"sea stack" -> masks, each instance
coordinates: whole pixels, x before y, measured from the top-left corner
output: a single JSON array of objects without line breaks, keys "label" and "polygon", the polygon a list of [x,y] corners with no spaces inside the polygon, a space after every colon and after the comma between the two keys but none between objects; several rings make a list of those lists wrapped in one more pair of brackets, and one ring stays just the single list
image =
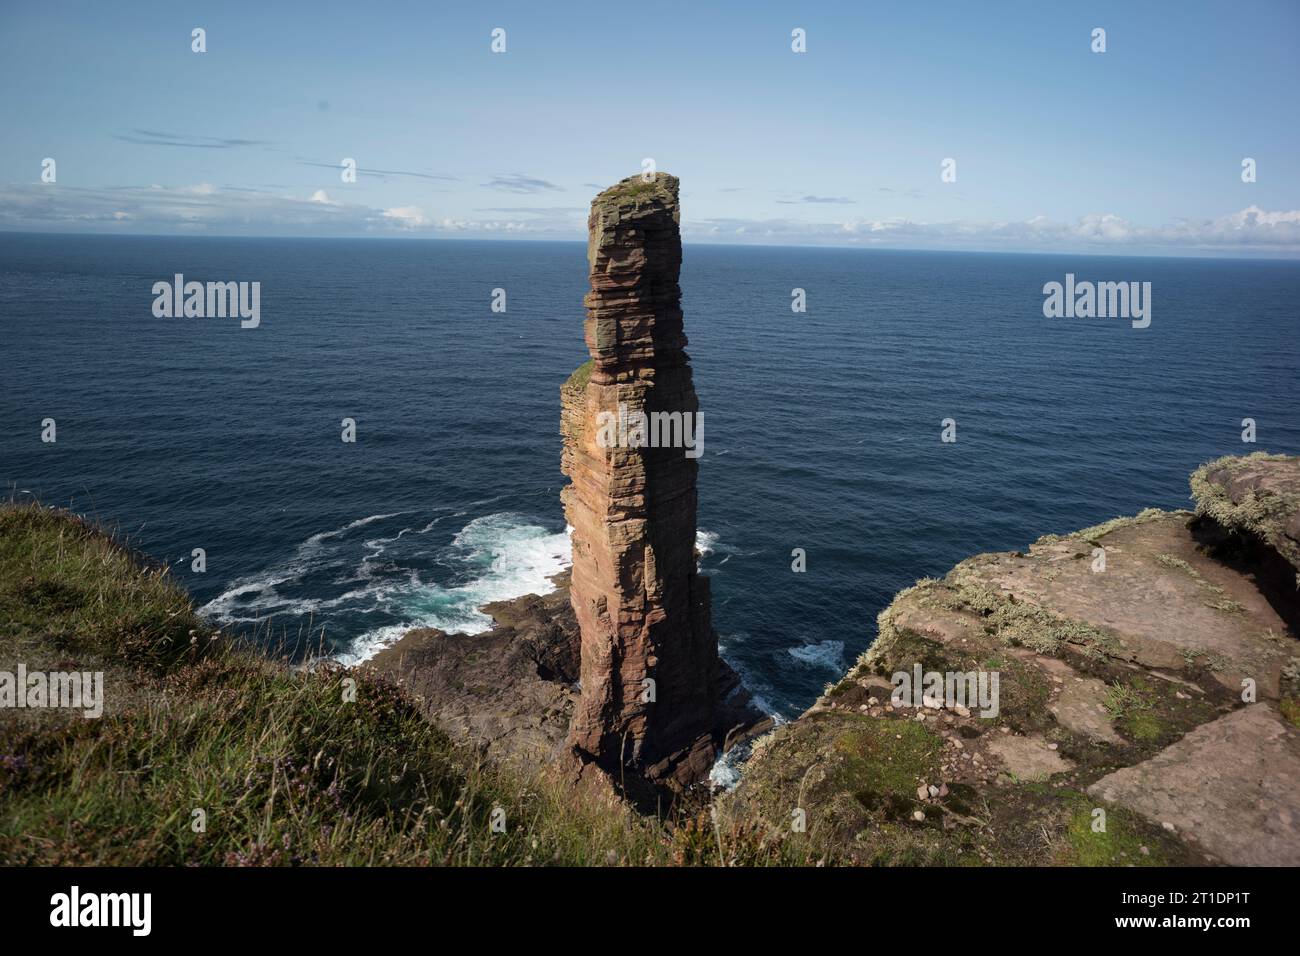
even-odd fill
[{"label": "sea stack", "polygon": [[680,413],[694,420],[699,410],[687,356],[678,280],[681,261],[678,178],[658,172],[651,181],[632,176],[597,195],[588,219],[591,292],[586,295],[585,339],[592,359],[577,370],[562,389],[563,471],[570,481],[562,495],[573,544],[571,603],[581,630],[581,697],[571,726],[570,743],[578,758],[620,778],[626,770],[653,782],[691,784],[705,775],[715,755],[720,699],[735,688],[734,674],[720,662],[711,619],[709,580],[696,572],[697,461],[682,447],[631,447],[636,441],[612,444],[601,424],[659,412]]}]

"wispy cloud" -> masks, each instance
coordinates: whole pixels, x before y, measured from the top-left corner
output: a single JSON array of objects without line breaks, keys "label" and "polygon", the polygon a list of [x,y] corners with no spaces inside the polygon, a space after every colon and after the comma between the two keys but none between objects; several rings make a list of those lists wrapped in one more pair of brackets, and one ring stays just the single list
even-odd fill
[{"label": "wispy cloud", "polygon": [[[358,166],[356,170],[359,175],[373,176],[385,180],[389,177],[402,177],[415,178],[434,181],[457,181],[458,177],[442,174],[437,174],[419,171],[389,170]],[[304,160],[299,160],[300,165],[331,169],[337,171],[342,168],[342,163],[327,163]]]},{"label": "wispy cloud", "polygon": [[114,138],[126,142],[139,145],[164,146],[211,149],[228,149],[242,147],[268,145],[269,141],[235,138],[225,138],[202,136],[196,136],[139,129],[132,129],[126,133],[114,134]]},{"label": "wispy cloud", "polygon": [[806,195],[796,199],[778,199],[776,202],[784,204],[853,204],[855,200],[843,197],[826,197],[811,195]]},{"label": "wispy cloud", "polygon": [[482,207],[477,211],[488,212],[495,212],[517,214],[563,214],[588,213],[587,207],[575,206],[554,206],[550,207]]},{"label": "wispy cloud", "polygon": [[485,187],[509,192],[522,194],[549,191],[562,191],[563,188],[548,181],[517,174],[493,177],[489,182],[481,184]]},{"label": "wispy cloud", "polygon": [[226,234],[338,234],[365,233],[379,216],[379,211],[335,202],[321,189],[308,196],[295,196],[245,188],[227,189],[204,183],[181,187],[165,186],[98,188],[30,185],[0,186],[0,228],[60,231],[193,233]]},{"label": "wispy cloud", "polygon": [[0,229],[15,230],[153,234],[356,236],[380,234],[507,234],[517,232],[564,230],[565,221],[530,224],[518,219],[466,219],[444,216],[417,206],[378,207],[339,201],[322,189],[301,195],[203,183],[180,187],[165,186],[90,188],[43,184],[0,185]]}]

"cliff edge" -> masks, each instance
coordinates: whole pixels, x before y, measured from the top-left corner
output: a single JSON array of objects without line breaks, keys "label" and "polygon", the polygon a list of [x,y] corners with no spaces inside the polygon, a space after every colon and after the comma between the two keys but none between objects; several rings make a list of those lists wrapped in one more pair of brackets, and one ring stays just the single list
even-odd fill
[{"label": "cliff edge", "polygon": [[[878,638],[847,676],[827,690],[803,716],[757,742],[738,789],[719,804],[722,819],[760,818],[775,832],[792,832],[815,852],[879,863],[1300,865],[1300,647],[1296,640],[1296,530],[1300,521],[1300,459],[1262,454],[1213,461],[1191,476],[1196,512],[1149,510],[1067,535],[1046,535],[1024,552],[982,554],[900,593],[879,618]],[[914,696],[894,691],[922,682]]]}]

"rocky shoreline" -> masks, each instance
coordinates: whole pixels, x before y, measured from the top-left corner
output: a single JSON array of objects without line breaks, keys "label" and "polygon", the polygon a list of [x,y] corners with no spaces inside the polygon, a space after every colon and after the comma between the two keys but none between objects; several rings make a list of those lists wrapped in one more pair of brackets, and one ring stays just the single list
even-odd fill
[{"label": "rocky shoreline", "polygon": [[[569,741],[570,728],[580,699],[580,632],[571,604],[569,571],[552,578],[557,588],[545,595],[528,594],[512,600],[489,603],[480,609],[495,620],[489,631],[471,636],[428,628],[414,629],[361,666],[396,684],[412,697],[424,714],[456,740],[476,748],[490,760],[525,771],[544,765],[566,769],[575,781],[583,777],[584,766],[573,757]],[[773,721],[755,712],[737,674],[720,659],[716,679],[722,700],[709,731],[690,754],[689,778],[693,785],[703,783],[717,756],[743,741],[770,729]],[[664,807],[689,794],[695,803],[707,795],[707,787],[687,785],[668,788],[658,781],[626,777],[605,781],[634,804],[647,810]]]}]

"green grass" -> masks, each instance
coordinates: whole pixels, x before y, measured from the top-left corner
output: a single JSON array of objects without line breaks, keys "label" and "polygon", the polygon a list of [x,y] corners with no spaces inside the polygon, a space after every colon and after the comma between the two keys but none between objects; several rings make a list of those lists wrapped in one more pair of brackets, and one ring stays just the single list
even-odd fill
[{"label": "green grass", "polygon": [[1284,698],[1280,701],[1279,708],[1284,719],[1294,726],[1300,729],[1300,700],[1292,698]]},{"label": "green grass", "polygon": [[70,654],[102,654],[157,671],[185,658],[198,656],[212,631],[195,616],[187,595],[168,578],[164,569],[146,566],[140,557],[79,518],[31,504],[0,508],[0,633],[14,646],[39,640],[45,649],[57,649]]},{"label": "green grass", "polygon": [[666,187],[657,173],[652,181],[644,181],[639,175],[626,179],[605,191],[605,203],[611,203],[630,198],[635,199],[645,198],[660,192],[666,193]]},{"label": "green grass", "polygon": [[879,798],[912,802],[919,781],[935,778],[942,741],[935,733],[917,722],[877,719],[860,717],[855,720],[854,729],[837,737],[833,748],[842,761],[833,779],[840,788],[857,791],[860,799],[869,804]]},{"label": "green grass", "polygon": [[1100,821],[1094,815],[1096,808],[1095,803],[1082,794],[1070,794],[1070,803],[1076,807],[1069,820],[1067,831],[1068,848],[1061,862],[1073,865],[1093,867],[1136,866],[1166,866],[1168,862],[1162,840],[1142,836],[1129,813],[1116,807],[1105,808],[1104,829],[1099,832],[1093,828]]},{"label": "green grass", "polygon": [[1110,719],[1129,737],[1138,741],[1148,741],[1159,738],[1165,728],[1149,701],[1150,687],[1144,683],[1135,685],[1115,682],[1107,692],[1103,704]]},{"label": "green grass", "polygon": [[[135,555],[76,517],[30,505],[0,508],[0,621],[5,622],[0,667],[105,668],[105,716],[91,720],[62,711],[0,711],[0,864],[383,865],[624,865],[788,862],[779,849],[750,827],[713,828],[704,816],[663,822],[638,816],[604,793],[575,788],[547,770],[524,776],[484,765],[474,752],[454,744],[398,689],[378,679],[331,664],[297,669],[242,648],[198,619],[185,593],[163,570],[142,566]],[[504,810],[505,833],[492,832],[492,814]]]},{"label": "green grass", "polygon": [[572,389],[576,391],[584,390],[589,381],[594,368],[594,359],[589,359],[581,365],[577,367],[566,382],[563,388]]},{"label": "green grass", "polygon": [[[672,848],[665,832],[614,807],[560,800],[553,784],[510,780],[456,747],[392,686],[360,680],[355,701],[345,702],[341,668],[299,673],[231,651],[168,674],[155,700],[115,716],[7,734],[0,765],[3,821],[0,825],[0,862],[7,864],[491,864],[643,862],[666,859]],[[497,807],[505,811],[506,833],[493,833],[490,816]],[[206,814],[205,832],[194,832],[195,810]]]}]

